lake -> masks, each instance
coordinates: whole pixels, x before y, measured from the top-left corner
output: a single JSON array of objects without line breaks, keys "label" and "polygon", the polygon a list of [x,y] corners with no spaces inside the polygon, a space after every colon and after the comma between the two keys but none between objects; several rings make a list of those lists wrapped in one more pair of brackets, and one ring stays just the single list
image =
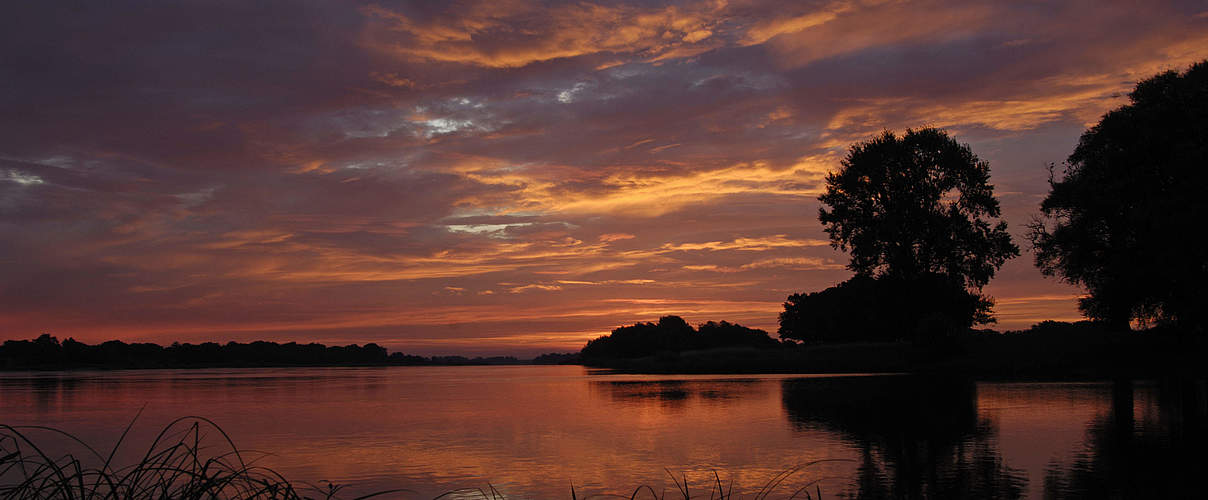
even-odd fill
[{"label": "lake", "polygon": [[[693,493],[706,495],[716,473],[726,486],[752,495],[781,472],[804,466],[781,484],[775,499],[815,480],[825,497],[896,498],[1181,498],[1198,495],[1205,464],[1206,389],[1203,381],[1012,383],[978,382],[909,376],[697,375],[626,375],[569,366],[474,366],[464,367],[285,368],[15,373],[0,374],[0,424],[49,426],[69,431],[97,448],[109,450],[135,415],[141,413],[119,456],[124,461],[141,454],[163,426],[180,416],[199,415],[214,420],[241,449],[269,453],[257,461],[294,481],[347,483],[352,494],[400,487],[415,491],[403,498],[430,498],[453,489],[492,486],[510,498],[569,498],[572,484],[578,494],[630,494],[641,484],[663,493],[677,491],[666,471],[687,479]],[[80,450],[60,438],[30,431],[55,451]],[[209,442],[220,451],[220,436],[212,431]]]}]

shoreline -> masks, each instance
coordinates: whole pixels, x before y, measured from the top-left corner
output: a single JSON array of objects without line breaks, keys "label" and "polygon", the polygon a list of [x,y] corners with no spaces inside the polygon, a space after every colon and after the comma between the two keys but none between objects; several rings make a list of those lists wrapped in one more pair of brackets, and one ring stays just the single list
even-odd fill
[{"label": "shoreline", "polygon": [[1051,328],[1026,332],[998,333],[975,332],[924,345],[905,341],[797,344],[783,343],[767,346],[739,346],[677,351],[668,350],[638,357],[607,357],[551,353],[527,361],[512,357],[419,356],[391,353],[373,344],[336,347],[277,343],[177,345],[127,344],[112,342],[91,346],[70,340],[60,343],[48,335],[32,341],[6,341],[0,348],[0,373],[46,372],[284,368],[358,368],[412,366],[537,366],[580,365],[588,369],[607,369],[616,373],[661,375],[686,374],[738,375],[745,374],[831,375],[862,373],[950,376],[981,380],[1096,380],[1129,378],[1206,377],[1208,370],[1200,362],[1208,351],[1208,339],[1171,332],[1110,332],[1087,328]]}]

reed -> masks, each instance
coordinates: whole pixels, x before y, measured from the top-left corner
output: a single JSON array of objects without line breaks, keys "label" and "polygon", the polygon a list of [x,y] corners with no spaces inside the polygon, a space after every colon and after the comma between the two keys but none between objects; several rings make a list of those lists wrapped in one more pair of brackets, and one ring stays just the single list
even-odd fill
[{"label": "reed", "polygon": [[[104,455],[71,433],[44,426],[13,426],[0,424],[0,499],[54,500],[251,499],[264,500],[343,499],[344,485],[291,482],[270,468],[256,465],[254,460],[248,460],[224,431],[208,418],[192,416],[179,418],[164,428],[136,463],[119,467],[113,462],[134,424],[128,425],[111,451]],[[660,492],[649,486],[639,486],[628,495],[598,494],[583,496],[572,484],[569,493],[571,500],[606,498],[651,499],[660,500],[683,499],[738,500],[746,497],[734,492],[734,482],[724,483],[716,471],[708,490],[691,490],[685,474],[678,476],[667,470],[676,490]],[[489,483],[487,488],[464,488],[443,493],[434,499],[467,499],[502,500],[506,497]],[[790,468],[772,477],[751,499],[767,500],[782,487],[788,478],[823,460]],[[81,448],[81,457],[70,453],[52,455],[32,437],[44,433],[56,435]],[[817,500],[822,499],[819,478],[786,493],[783,498]],[[416,493],[402,488],[348,498],[358,500],[389,495],[413,498]],[[211,435],[220,438],[218,447],[208,445]]]}]

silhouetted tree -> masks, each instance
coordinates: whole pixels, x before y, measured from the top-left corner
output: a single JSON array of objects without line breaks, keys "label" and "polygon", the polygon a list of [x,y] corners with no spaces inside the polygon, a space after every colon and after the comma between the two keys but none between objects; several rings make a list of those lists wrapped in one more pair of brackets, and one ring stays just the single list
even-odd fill
[{"label": "silhouetted tree", "polygon": [[910,287],[912,282],[924,283],[917,291],[944,290],[943,297],[963,293],[976,298],[977,307],[971,312],[961,308],[948,308],[936,300],[930,301],[940,308],[919,310],[914,316],[901,318],[909,330],[933,327],[923,325],[939,314],[958,311],[961,315],[943,318],[957,330],[966,329],[974,323],[992,322],[989,312],[991,302],[979,293],[1006,260],[1019,254],[1009,235],[1006,222],[999,220],[1000,209],[989,180],[989,165],[976,157],[967,145],[960,144],[941,129],[908,130],[901,138],[889,132],[852,146],[839,171],[826,176],[827,190],[820,198],[819,219],[830,236],[832,246],[850,252],[849,268],[859,275],[894,281],[891,288]]},{"label": "silhouetted tree", "polygon": [[1040,207],[1043,215],[1031,224],[1030,238],[1035,249],[1037,266],[1046,274],[1086,288],[1090,295],[1080,301],[1080,309],[1090,318],[1106,321],[1123,331],[1132,320],[1180,325],[1187,330],[1203,331],[1208,305],[1204,286],[1208,279],[1208,240],[1203,229],[1208,212],[1208,80],[1208,61],[1203,61],[1181,74],[1170,70],[1140,82],[1129,95],[1130,103],[1106,114],[1097,125],[1086,131],[1065,164],[1064,174],[1059,181],[1050,174],[1050,192]]},{"label": "silhouetted tree", "polygon": [[676,353],[685,351],[729,347],[743,347],[774,348],[780,345],[764,331],[726,322],[708,322],[695,329],[679,316],[664,316],[656,323],[647,322],[616,328],[611,333],[588,342],[580,352],[582,360],[630,358],[639,358],[664,353]]}]

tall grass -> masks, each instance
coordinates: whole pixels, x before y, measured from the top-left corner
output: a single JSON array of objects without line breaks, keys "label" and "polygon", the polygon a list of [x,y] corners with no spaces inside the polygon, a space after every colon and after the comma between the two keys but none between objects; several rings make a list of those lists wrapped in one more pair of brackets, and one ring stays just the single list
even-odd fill
[{"label": "tall grass", "polygon": [[[107,500],[196,499],[276,499],[335,498],[342,487],[329,484],[325,488],[312,485],[297,486],[269,468],[258,466],[246,459],[224,431],[211,421],[202,417],[183,417],[164,427],[137,463],[121,467],[115,466],[114,460],[133,423],[125,429],[114,448],[106,456],[69,433],[48,427],[0,425],[0,497],[9,499]],[[39,432],[55,434],[79,446],[84,456],[69,454],[51,455],[30,436]],[[219,436],[222,445],[216,449],[209,449],[209,435]]]},{"label": "tall grass", "polygon": [[[205,499],[262,499],[267,500],[340,499],[344,486],[328,483],[324,486],[289,481],[276,472],[246,459],[227,434],[213,422],[203,417],[183,417],[172,422],[161,431],[138,461],[131,465],[118,467],[113,463],[134,422],[127,426],[112,449],[104,455],[80,439],[64,431],[44,426],[12,426],[0,424],[0,499],[100,500]],[[570,499],[615,498],[668,500],[683,499],[740,500],[743,496],[734,492],[735,483],[725,484],[716,472],[708,490],[691,490],[686,475],[677,476],[667,469],[676,490],[659,492],[649,486],[639,486],[628,495],[600,494],[584,496],[572,485],[569,490]],[[506,497],[489,483],[487,488],[467,488],[445,492],[434,499],[465,499],[502,500]],[[767,500],[792,476],[823,459],[783,471],[772,478],[750,499]],[[82,457],[69,453],[53,455],[32,436],[54,434],[80,448]],[[819,478],[786,493],[789,499],[818,500],[822,498]],[[415,494],[409,490],[397,489],[357,496],[353,500],[390,495]],[[218,438],[220,445],[214,448],[207,443],[212,436]]]},{"label": "tall grass", "polygon": [[[682,499],[687,500],[704,498],[706,492],[710,500],[743,500],[743,495],[734,493],[734,481],[724,484],[716,471],[713,472],[714,480],[707,490],[696,495],[692,492],[686,475],[681,473],[678,479],[671,470],[664,469],[677,489],[673,492],[656,492],[651,486],[641,486],[634,490],[630,496],[614,495],[597,495],[589,498],[603,497],[626,498],[633,500],[649,498],[656,500]],[[793,467],[777,474],[770,479],[752,496],[750,500],[768,500],[786,480],[811,465],[834,461],[851,461],[842,459],[829,459],[815,461]],[[787,499],[822,500],[820,482],[831,477],[821,477],[809,482],[788,493]],[[572,500],[579,500],[572,485],[571,492]],[[811,487],[815,490],[810,492]]]}]

